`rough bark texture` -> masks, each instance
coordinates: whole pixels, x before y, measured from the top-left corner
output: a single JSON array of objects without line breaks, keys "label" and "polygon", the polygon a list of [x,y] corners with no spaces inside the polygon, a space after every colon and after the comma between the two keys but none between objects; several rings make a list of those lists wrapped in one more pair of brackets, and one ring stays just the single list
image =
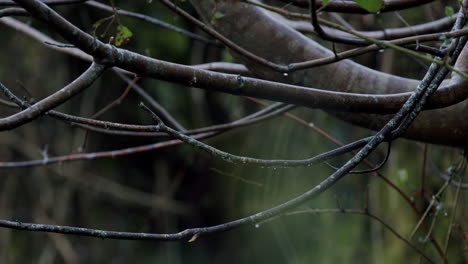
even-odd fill
[{"label": "rough bark texture", "polygon": [[[236,1],[218,1],[215,7],[213,0],[201,0],[192,2],[200,15],[208,22],[212,22],[212,26],[222,34],[247,50],[269,60],[277,63],[286,64],[319,58],[332,55],[330,51],[285,25],[280,23],[267,13],[259,8]],[[236,55],[239,59],[243,61],[250,70],[262,78],[277,81],[321,89],[353,93],[382,94],[392,94],[411,91],[417,87],[418,81],[378,72],[348,60],[343,61],[322,67],[298,71],[287,76]],[[465,114],[468,109],[468,100],[464,101],[455,105],[442,109],[423,111],[407,132],[405,137],[438,144],[443,144],[462,147],[468,146],[468,121]],[[332,113],[337,116],[352,123],[372,129],[379,129],[389,117],[380,115],[340,113]],[[440,89],[449,89],[451,85],[463,82],[462,86],[464,90],[468,89],[468,83],[460,78],[453,78],[450,82],[445,83]],[[466,63],[467,54],[466,47],[459,61],[459,67]],[[219,19],[211,19],[211,15],[216,11],[223,13],[223,17]]]}]

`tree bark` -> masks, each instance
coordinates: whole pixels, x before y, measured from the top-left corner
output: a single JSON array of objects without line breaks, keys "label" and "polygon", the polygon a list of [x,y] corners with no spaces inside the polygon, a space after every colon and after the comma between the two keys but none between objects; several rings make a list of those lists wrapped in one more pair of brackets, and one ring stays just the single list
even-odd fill
[{"label": "tree bark", "polygon": [[[275,19],[267,12],[257,7],[236,1],[218,1],[215,6],[213,0],[192,1],[198,13],[219,32],[241,47],[259,56],[280,64],[288,64],[333,55],[332,52]],[[418,81],[376,71],[348,60],[341,61],[330,65],[294,72],[287,76],[236,54],[233,54],[240,60],[254,73],[264,79],[327,90],[351,93],[372,94],[393,94],[412,91],[418,86]],[[468,120],[465,115],[468,108],[468,101],[464,95],[463,101],[452,106],[441,109],[423,111],[404,135],[405,137],[426,142],[461,147],[468,147]],[[379,129],[389,119],[390,115],[365,114],[340,112],[332,112],[333,115],[357,125],[372,129]],[[449,89],[453,86],[459,86],[464,90],[468,90],[468,82],[460,77],[455,76],[449,81],[445,82],[439,90]],[[456,67],[465,71],[468,58],[467,47],[458,60]],[[211,19],[215,11],[223,14],[223,18]]]}]

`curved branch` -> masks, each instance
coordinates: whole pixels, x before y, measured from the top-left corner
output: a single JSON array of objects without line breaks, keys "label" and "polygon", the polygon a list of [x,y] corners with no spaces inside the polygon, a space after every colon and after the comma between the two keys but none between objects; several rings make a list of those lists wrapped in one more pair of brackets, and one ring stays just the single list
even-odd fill
[{"label": "curved branch", "polygon": [[317,10],[316,1],[314,0],[309,0],[310,7],[309,8],[309,12],[311,19],[311,24],[317,33],[319,37],[325,40],[341,43],[353,45],[366,45],[370,43],[364,39],[357,38],[353,36],[354,37],[344,37],[332,35],[327,34],[321,27],[318,21],[317,14]]},{"label": "curved branch", "polygon": [[20,112],[4,118],[0,118],[0,131],[12,129],[22,125],[35,119],[41,115],[65,102],[72,97],[90,86],[105,70],[106,66],[94,63],[86,70],[86,71],[71,83],[58,91],[26,109]]},{"label": "curved branch", "polygon": [[[93,160],[103,158],[112,158],[120,156],[124,156],[133,154],[138,153],[146,152],[171,146],[172,146],[184,143],[179,140],[169,140],[166,141],[150,144],[127,148],[108,151],[104,151],[88,153],[84,153],[65,155],[52,157],[48,157],[44,159],[36,160],[32,160],[12,162],[0,162],[0,167],[7,168],[16,168],[27,167],[42,166],[64,162],[70,162],[84,160]],[[199,139],[203,139],[208,138],[216,134],[213,131],[208,133],[203,133],[191,136],[194,138]]]},{"label": "curved branch", "polygon": [[[225,131],[240,127],[246,126],[264,121],[288,111],[290,106],[282,103],[277,103],[269,106],[261,110],[240,119],[236,120],[232,122],[205,127],[187,130],[184,131],[185,134],[190,135],[201,133],[211,132],[215,132],[218,134]],[[126,136],[140,136],[147,137],[168,136],[168,133],[158,132],[146,132],[123,130],[112,130],[90,125],[85,125],[77,122],[80,127],[84,129],[105,134],[113,135]],[[110,124],[109,123],[110,127],[114,124]]]},{"label": "curved branch", "polygon": [[129,85],[132,84],[134,91],[137,93],[149,103],[153,109],[163,117],[163,119],[167,121],[170,125],[171,126],[180,131],[186,131],[186,130],[171,114],[152,97],[142,88],[137,84],[136,83],[132,83],[132,80],[128,78],[122,73],[115,68],[113,68],[113,72],[117,75]]},{"label": "curved branch", "polygon": [[[218,3],[216,10],[226,15],[222,18],[217,20],[213,26],[224,35],[246,49],[260,56],[277,62],[286,64],[307,59],[315,59],[334,55],[332,53],[311,40],[304,37],[275,19],[266,12],[243,3],[232,4],[226,3]],[[321,89],[370,94],[388,94],[411,91],[416,87],[416,81],[378,72],[349,61],[344,61],[323,67],[305,70],[291,74],[286,77],[241,56],[236,56],[244,61],[248,68],[258,76],[265,79],[287,82],[305,86],[313,86]],[[410,128],[404,136],[434,143],[461,146],[468,146],[468,121],[465,117],[468,106],[467,100],[463,96],[458,104],[447,108],[423,112]],[[380,128],[389,118],[376,115],[360,115],[359,122],[355,117],[359,115],[340,113],[341,117],[355,124],[374,129]],[[197,1],[194,5],[199,13],[206,16],[208,11],[214,8],[211,1]],[[461,89],[467,89],[468,82],[454,75],[450,82],[443,83],[442,91],[452,85],[459,84]],[[456,66],[460,70],[465,70],[467,66],[462,63],[468,51],[464,51],[458,60]],[[268,45],[258,45],[257,39],[269,39]],[[438,91],[431,100],[439,97]],[[432,120],[438,120],[437,124]]]},{"label": "curved branch", "polygon": [[[440,19],[417,25],[407,27],[395,28],[386,28],[382,30],[370,31],[355,31],[368,37],[381,40],[388,40],[401,38],[418,35],[434,33],[440,32],[450,28],[455,20],[455,17],[445,17]],[[293,20],[282,18],[287,25],[303,33],[316,34],[310,22]],[[348,33],[338,30],[324,26],[321,27],[331,34],[338,36],[347,37],[352,37],[352,35]]]},{"label": "curved branch", "polygon": [[21,230],[60,233],[94,237],[112,239],[141,240],[147,240],[170,241],[186,239],[190,238],[193,242],[198,236],[221,232],[260,222],[267,219],[271,218],[297,206],[315,197],[336,183],[342,177],[333,177],[333,174],[310,190],[295,198],[277,206],[250,216],[229,222],[209,227],[187,229],[178,233],[168,234],[131,233],[127,232],[119,232],[91,229],[66,226],[48,225],[25,223],[17,221],[0,220],[0,227],[4,227]]},{"label": "curved branch", "polygon": [[[93,61],[93,57],[76,48],[68,48],[61,45],[55,40],[44,34],[38,30],[18,20],[12,18],[8,18],[0,18],[0,22],[12,28],[29,36],[43,44],[48,48],[73,56],[85,61],[91,62]],[[240,64],[231,63],[223,62],[213,62],[196,65],[192,65],[193,67],[205,70],[212,71],[235,74],[240,74],[243,76],[253,77],[253,75],[244,65]],[[134,74],[119,68],[118,72],[128,74]],[[58,45],[52,45],[51,43],[55,43]],[[27,12],[23,9],[20,9],[25,12]]]},{"label": "curved branch", "polygon": [[13,16],[28,16],[30,15],[27,11],[22,8],[6,8],[0,10],[0,17]]},{"label": "curved branch", "polygon": [[[350,61],[346,61],[311,70],[297,72],[285,76],[255,62],[246,60],[248,67],[257,75],[266,79],[293,83],[301,85],[341,91],[327,91],[225,74],[204,71],[187,66],[161,61],[103,44],[75,27],[40,2],[18,0],[32,13],[50,25],[72,43],[95,56],[103,62],[135,72],[141,75],[180,83],[185,85],[240,95],[252,96],[331,110],[341,110],[383,113],[395,112],[408,97],[407,92],[412,91],[418,85],[416,81],[373,71]],[[280,63],[287,63],[317,58],[331,53],[314,42],[304,37],[295,31],[279,23],[257,8],[241,3],[220,2],[216,7],[226,15],[216,21],[216,28],[235,43],[241,43],[247,49],[264,58],[268,58]],[[422,127],[416,122],[419,131],[427,134],[438,128],[451,135],[443,140],[434,142],[452,145],[457,144],[467,145],[468,138],[464,136],[468,128],[459,104],[450,111],[453,117],[462,118],[462,122],[454,122],[444,116],[439,119],[443,124],[428,124],[436,129]],[[465,99],[467,81],[454,81],[447,84],[430,101],[439,107],[449,105]],[[203,10],[213,10],[212,2],[200,1],[194,3],[196,8],[203,14]],[[259,39],[270,39],[269,44],[260,46],[255,42]],[[459,94],[455,101],[448,102]],[[231,20],[235,22],[226,23]],[[452,127],[457,129],[446,129]],[[440,96],[445,94],[450,96]]]},{"label": "curved branch", "polygon": [[194,67],[205,70],[219,72],[225,73],[236,74],[248,77],[253,77],[252,71],[251,73],[248,68],[241,64],[230,63],[224,62],[209,62],[211,63],[206,63],[192,66]]},{"label": "curved branch", "polygon": [[[363,139],[313,157],[308,159],[300,160],[270,160],[245,157],[231,154],[217,149],[201,142],[194,138],[181,133],[165,125],[160,118],[156,115],[148,108],[141,103],[145,110],[149,112],[158,123],[156,126],[147,126],[123,124],[78,117],[65,114],[55,111],[51,111],[47,113],[53,117],[68,121],[82,123],[99,127],[127,129],[141,131],[164,132],[173,137],[202,150],[214,156],[224,159],[225,161],[237,164],[247,164],[268,167],[279,167],[283,168],[292,167],[310,166],[332,158],[352,151],[362,146],[368,142],[370,138]],[[63,157],[55,157],[42,160],[19,162],[0,162],[0,167],[21,167],[39,165],[46,165],[64,160]],[[21,107],[28,109],[32,107],[17,97],[13,94],[5,87],[0,82],[0,87],[7,96]],[[271,115],[266,114],[265,118],[281,113],[295,107],[292,105],[288,105],[272,112]],[[83,157],[97,158],[98,154],[93,153],[91,154],[79,154]],[[192,133],[205,134],[207,130],[202,129],[192,131]],[[252,119],[247,120],[244,124],[250,120],[254,121],[256,115],[251,115]],[[106,154],[101,154],[100,157],[105,157]],[[218,127],[220,130],[226,127]],[[133,150],[128,152],[134,153]]]},{"label": "curved branch", "polygon": [[[159,79],[175,82],[189,86],[239,95],[251,96],[279,101],[316,108],[345,111],[379,113],[391,113],[397,111],[410,95],[410,91],[416,87],[416,82],[400,82],[394,84],[401,90],[406,88],[404,93],[386,94],[382,95],[374,94],[364,94],[328,91],[244,77],[233,75],[204,71],[193,67],[157,60],[128,51],[111,46],[95,40],[69,23],[65,24],[59,21],[66,21],[56,13],[45,6],[38,5],[36,12],[40,14],[48,10],[47,21],[60,32],[69,32],[64,35],[65,39],[71,34],[68,30],[72,30],[73,34],[79,34],[80,38],[70,37],[69,41],[85,49],[95,44],[95,48],[89,51],[102,60],[124,69],[137,73],[142,76],[148,76]],[[441,90],[441,94],[428,104],[428,107],[442,107],[456,103],[468,96],[468,92],[460,84],[456,83]],[[333,65],[317,69],[322,73],[327,73],[316,77],[330,78],[326,80],[340,80],[330,74],[339,74],[335,69],[330,72],[325,72]],[[455,102],[446,100],[445,94],[457,94]],[[276,79],[283,80],[291,79],[280,74],[281,78],[266,75],[265,79]],[[304,73],[293,73],[293,78]],[[369,73],[362,71],[363,76]],[[381,73],[381,77],[389,76]],[[347,64],[352,62],[341,62]],[[369,93],[376,93],[376,90]],[[399,81],[401,78],[396,77]]]},{"label": "curved branch", "polygon": [[[352,29],[323,19],[317,18],[314,11],[314,7],[312,4],[311,11],[312,15],[307,15],[300,13],[292,13],[282,9],[259,3],[253,0],[244,0],[245,2],[286,16],[297,17],[301,19],[305,19],[312,20],[312,24],[317,31],[317,34],[323,39],[338,43],[344,43],[361,46],[373,43],[383,47],[392,48],[427,61],[438,63],[433,59],[429,57],[421,55],[414,51],[418,51],[441,57],[445,55],[444,51],[428,46],[420,44],[415,40],[417,45],[413,44],[405,45],[402,47],[394,45],[389,45],[392,43],[381,41],[371,38]],[[335,35],[324,32],[318,22],[318,21],[332,28],[349,34],[353,37],[341,34]],[[429,39],[432,40],[439,40],[437,39]],[[468,78],[468,76],[464,77]]]},{"label": "curved branch", "polygon": [[[368,46],[359,48],[352,49],[337,53],[331,56],[312,60],[294,63],[288,65],[291,71],[310,68],[328,64],[346,59],[354,57],[374,51],[384,50],[382,49],[385,48],[377,44],[373,44]],[[448,38],[459,37],[468,34],[468,28],[463,29],[450,32],[445,32],[422,35],[392,40],[385,43],[391,44],[398,45],[410,43],[429,41],[434,40],[438,40],[443,37]],[[443,56],[446,52],[442,52],[438,49],[436,49],[439,55]]]}]

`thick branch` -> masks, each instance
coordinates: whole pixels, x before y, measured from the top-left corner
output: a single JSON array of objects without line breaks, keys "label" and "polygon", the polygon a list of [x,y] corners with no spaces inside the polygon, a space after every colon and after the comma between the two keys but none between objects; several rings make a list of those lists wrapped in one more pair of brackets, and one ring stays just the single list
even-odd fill
[{"label": "thick branch", "polygon": [[29,16],[29,13],[25,10],[21,8],[5,8],[0,10],[0,17],[13,16]]},{"label": "thick branch", "polygon": [[[218,3],[216,10],[224,14],[223,18],[216,20],[213,25],[216,29],[239,45],[252,52],[277,63],[287,64],[308,59],[312,60],[323,57],[334,56],[332,53],[311,40],[304,37],[273,18],[267,13],[255,7],[240,3]],[[323,67],[293,73],[286,77],[247,59],[238,57],[245,62],[250,70],[262,78],[292,83],[305,86],[313,86],[321,89],[336,90],[343,92],[388,94],[415,90],[416,81],[378,72],[349,61],[344,61]],[[409,129],[405,136],[435,143],[463,146],[468,145],[468,121],[465,117],[468,104],[463,95],[460,99],[465,101],[448,108],[424,112]],[[381,126],[384,121],[378,123],[375,115],[371,116],[362,115],[359,123],[353,119],[354,115],[343,112],[342,116],[355,123],[374,129]],[[194,2],[197,11],[202,15],[209,16],[208,10],[213,10],[212,0]],[[451,81],[443,84],[441,91],[452,85],[460,85],[461,90],[466,90],[468,86],[467,81],[454,77]],[[461,65],[466,55],[466,50],[457,63],[457,68],[464,71],[467,65]],[[268,44],[259,45],[258,39],[269,39]],[[442,98],[437,92],[432,98]]]},{"label": "thick branch", "polygon": [[[137,73],[142,76],[148,76],[159,79],[180,83],[189,86],[239,95],[243,95],[268,99],[316,108],[332,110],[378,113],[391,113],[397,111],[410,95],[410,91],[418,84],[401,78],[383,74],[374,77],[390,78],[399,82],[394,83],[396,91],[392,91],[389,86],[386,91],[393,94],[377,95],[378,89],[371,90],[367,89],[364,94],[357,94],[361,91],[351,91],[354,93],[328,91],[244,77],[201,70],[191,67],[154,59],[98,42],[69,23],[63,24],[65,20],[53,11],[41,4],[33,5],[31,12],[42,13],[47,12],[47,22],[54,26],[58,32],[67,32],[64,37],[69,37],[69,29],[79,36],[77,40],[71,37],[67,40],[84,49],[95,44],[99,48],[88,50],[95,56],[112,65]],[[337,70],[336,66],[332,65],[313,70],[321,73],[315,75],[327,82],[335,80],[340,82],[327,84],[331,86],[341,86],[343,82],[348,83],[350,79],[341,79],[339,75],[358,65],[348,61],[344,61],[339,65],[350,68]],[[460,88],[458,83],[441,91],[436,101],[431,101],[428,107],[439,107],[449,105],[466,98],[466,90]],[[445,94],[452,93],[453,90],[463,93],[456,101],[447,101]],[[274,77],[268,74],[264,79],[288,80],[292,77],[285,77],[281,74],[275,73]],[[362,68],[359,73],[365,82],[364,76],[369,76],[366,68]],[[299,72],[292,74],[293,83],[296,76],[302,77],[305,73]],[[349,73],[341,78],[350,78]],[[328,52],[320,47],[323,52]],[[368,82],[362,84],[368,86]],[[296,56],[293,53],[290,57]],[[338,87],[331,90],[338,90]],[[270,36],[265,36],[266,40]]]},{"label": "thick branch", "polygon": [[[332,92],[241,77],[239,76],[208,72],[190,67],[152,59],[107,45],[97,41],[68,22],[39,2],[24,0],[18,0],[32,13],[49,24],[69,41],[108,64],[117,66],[137,73],[142,76],[150,76],[159,79],[178,82],[186,85],[241,95],[246,95],[332,110],[342,110],[387,113],[397,110],[408,97],[405,92],[413,91],[417,84],[416,81],[377,72],[361,66],[350,61],[345,61],[316,69],[298,72],[285,76],[255,62],[247,61],[248,67],[256,74],[265,79],[288,82],[305,86],[312,86],[341,92]],[[288,64],[292,62],[318,58],[332,53],[293,30],[279,23],[257,8],[240,3],[220,2],[216,8],[226,16],[214,21],[216,28],[235,43],[241,44],[243,48],[277,63]],[[442,134],[447,135],[444,140],[434,142],[448,144],[468,144],[464,135],[468,129],[468,122],[463,119],[463,112],[459,105],[451,110],[451,115],[462,119],[459,123],[442,116],[438,119],[444,124],[415,124],[419,131],[429,134],[436,130],[441,130]],[[442,89],[442,93],[453,95],[453,91],[466,91],[467,82],[451,82]],[[198,10],[203,14],[203,10],[209,10],[204,15],[209,18],[213,8],[212,1],[198,1],[194,3]],[[465,99],[466,95],[458,97],[456,101],[447,103],[446,99],[454,97],[437,95],[433,98],[449,105]],[[266,45],[258,45],[258,39],[267,39],[271,41]],[[438,112],[434,111],[431,115],[430,121]]]}]

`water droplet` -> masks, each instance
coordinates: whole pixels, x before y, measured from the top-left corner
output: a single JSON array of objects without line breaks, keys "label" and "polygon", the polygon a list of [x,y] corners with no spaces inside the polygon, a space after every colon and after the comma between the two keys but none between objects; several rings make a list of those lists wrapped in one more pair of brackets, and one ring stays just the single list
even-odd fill
[{"label": "water droplet", "polygon": [[260,224],[255,224],[255,228],[260,228]]},{"label": "water droplet", "polygon": [[454,168],[453,167],[449,167],[448,169],[447,167],[446,173],[450,175],[452,175],[454,171]]},{"label": "water droplet", "polygon": [[444,213],[444,216],[448,216],[448,214],[446,210]]},{"label": "water droplet", "polygon": [[284,74],[283,72],[283,76],[287,77],[288,75],[289,74],[285,72]]}]

